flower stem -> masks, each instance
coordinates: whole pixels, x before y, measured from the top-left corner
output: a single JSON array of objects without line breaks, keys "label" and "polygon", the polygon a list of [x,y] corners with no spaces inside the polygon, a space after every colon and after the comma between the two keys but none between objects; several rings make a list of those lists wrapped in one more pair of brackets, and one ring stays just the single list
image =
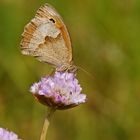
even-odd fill
[{"label": "flower stem", "polygon": [[50,122],[51,119],[53,114],[54,114],[55,110],[54,108],[50,107],[47,113],[44,123],[43,128],[41,133],[40,140],[46,140],[46,136],[47,132]]}]

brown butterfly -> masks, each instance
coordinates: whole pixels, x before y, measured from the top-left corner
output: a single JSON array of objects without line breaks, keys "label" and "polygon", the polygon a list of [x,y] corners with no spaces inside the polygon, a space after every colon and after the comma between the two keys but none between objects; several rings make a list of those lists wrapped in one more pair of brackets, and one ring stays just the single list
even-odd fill
[{"label": "brown butterfly", "polygon": [[36,57],[39,61],[51,64],[53,66],[56,68],[56,71],[67,71],[74,72],[78,69],[77,68],[73,63],[72,58],[72,49],[70,37],[66,27],[61,17],[58,13],[51,5],[47,4],[45,4],[38,9],[36,14],[34,18],[26,25],[24,31],[22,35],[21,46],[21,50],[22,54],[26,55],[30,55]]}]

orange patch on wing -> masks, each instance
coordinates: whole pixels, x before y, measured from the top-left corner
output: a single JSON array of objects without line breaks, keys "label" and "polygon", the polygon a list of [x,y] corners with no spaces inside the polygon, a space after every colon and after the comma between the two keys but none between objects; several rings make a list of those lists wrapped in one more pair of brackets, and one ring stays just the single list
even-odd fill
[{"label": "orange patch on wing", "polygon": [[29,43],[30,45],[30,40],[31,40],[35,31],[36,31],[37,26],[33,21],[31,22],[25,26],[25,29],[22,35],[21,48],[22,49],[23,47],[23,49],[27,47],[28,47]]}]

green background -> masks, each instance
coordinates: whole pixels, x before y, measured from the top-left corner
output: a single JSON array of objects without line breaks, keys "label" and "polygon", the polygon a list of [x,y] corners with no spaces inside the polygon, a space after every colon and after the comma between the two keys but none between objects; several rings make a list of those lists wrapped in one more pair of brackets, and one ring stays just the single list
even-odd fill
[{"label": "green background", "polygon": [[48,132],[48,140],[140,140],[140,1],[138,0],[55,0],[0,0],[0,127],[7,128],[15,132],[24,140],[39,140],[39,138],[47,108],[36,101],[29,91],[29,89],[32,83],[39,80],[43,76],[49,74],[52,70],[50,66],[42,63],[31,57],[27,56],[23,56],[20,52],[19,46],[24,26],[33,18],[37,9],[43,4],[47,2],[53,5],[59,12],[62,16],[68,28],[71,35],[73,46],[73,55],[75,64],[81,67],[93,76],[90,76],[81,70],[79,70],[77,75],[81,85],[83,88],[83,93],[86,93],[88,97],[87,103],[66,111],[57,111],[54,116]]}]

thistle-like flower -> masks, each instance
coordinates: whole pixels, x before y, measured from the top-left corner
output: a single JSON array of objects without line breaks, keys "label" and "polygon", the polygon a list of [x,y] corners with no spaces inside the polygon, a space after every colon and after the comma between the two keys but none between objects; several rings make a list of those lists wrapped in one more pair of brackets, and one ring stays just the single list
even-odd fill
[{"label": "thistle-like flower", "polygon": [[62,72],[57,72],[53,75],[55,76],[48,76],[41,79],[42,80],[37,83],[34,83],[31,87],[30,91],[31,91],[38,101],[50,107],[52,107],[59,110],[71,108],[85,102],[86,100],[86,95],[81,93],[82,88],[80,86],[77,79],[76,78],[74,73]]},{"label": "thistle-like flower", "polygon": [[22,140],[20,139],[19,139],[17,135],[15,133],[11,132],[10,132],[7,130],[3,128],[0,128],[0,140]]}]

